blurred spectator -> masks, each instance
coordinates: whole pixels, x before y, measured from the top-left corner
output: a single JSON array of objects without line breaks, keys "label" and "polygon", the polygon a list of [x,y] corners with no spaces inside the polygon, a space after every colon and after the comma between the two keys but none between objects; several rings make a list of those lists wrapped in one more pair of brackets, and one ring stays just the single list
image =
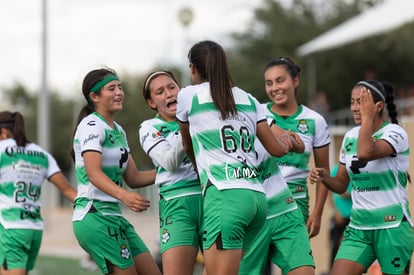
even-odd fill
[{"label": "blurred spectator", "polygon": [[322,91],[318,91],[310,104],[310,108],[317,112],[325,118],[328,122],[329,125],[329,112],[331,111],[331,107],[326,95],[326,93]]}]

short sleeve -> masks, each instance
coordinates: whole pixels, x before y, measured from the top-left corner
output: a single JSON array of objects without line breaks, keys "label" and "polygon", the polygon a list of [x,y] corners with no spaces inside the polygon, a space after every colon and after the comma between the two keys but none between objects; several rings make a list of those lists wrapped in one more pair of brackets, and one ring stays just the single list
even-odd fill
[{"label": "short sleeve", "polygon": [[256,105],[257,115],[257,123],[264,121],[268,120],[267,119],[265,112],[264,107],[263,105],[259,103],[257,99],[251,95],[249,95],[252,99],[255,105]]},{"label": "short sleeve", "polygon": [[49,178],[53,175],[61,171],[55,159],[51,154],[46,152],[48,158],[48,162],[49,166],[48,167],[47,178]]},{"label": "short sleeve", "polygon": [[165,139],[159,131],[149,123],[144,122],[140,125],[139,130],[139,138],[141,146],[146,154],[148,154],[150,150],[156,146],[158,144],[163,141],[165,141]]},{"label": "short sleeve", "polygon": [[177,120],[183,123],[187,123],[188,121],[188,115],[191,105],[191,98],[193,98],[189,96],[190,91],[186,88],[182,88],[178,94],[177,99],[177,105],[176,114]]},{"label": "short sleeve", "polygon": [[330,144],[330,134],[328,125],[325,119],[320,115],[318,115],[315,120],[316,124],[315,134],[314,138],[313,145],[314,148],[318,148],[323,147],[329,144]]},{"label": "short sleeve", "polygon": [[77,134],[78,139],[80,144],[81,152],[82,153],[86,151],[95,151],[102,152],[102,143],[105,138],[105,134],[104,130],[97,122],[97,121],[92,118],[90,119],[84,120],[78,125]]},{"label": "short sleeve", "polygon": [[394,149],[396,154],[407,151],[407,150],[409,146],[408,137],[406,132],[401,126],[397,125],[392,125],[392,123],[390,129],[385,132],[384,133],[380,139],[382,139],[388,142]]}]

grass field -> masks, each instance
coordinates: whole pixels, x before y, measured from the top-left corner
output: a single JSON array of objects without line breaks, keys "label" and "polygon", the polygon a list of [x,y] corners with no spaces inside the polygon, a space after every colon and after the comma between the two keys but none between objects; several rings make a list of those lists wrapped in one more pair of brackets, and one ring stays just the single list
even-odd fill
[{"label": "grass field", "polygon": [[[80,260],[76,259],[61,258],[57,257],[44,256],[40,255],[37,260],[36,265],[34,270],[29,273],[31,275],[94,275],[103,274],[99,271],[88,271],[81,268],[80,264]],[[197,265],[194,275],[198,275],[202,274],[202,267],[198,266]]]},{"label": "grass field", "polygon": [[95,272],[85,270],[81,268],[79,259],[71,259],[54,257],[44,256],[39,256],[36,263],[34,270],[29,273],[31,275],[94,275],[103,274],[99,271],[93,271]]}]

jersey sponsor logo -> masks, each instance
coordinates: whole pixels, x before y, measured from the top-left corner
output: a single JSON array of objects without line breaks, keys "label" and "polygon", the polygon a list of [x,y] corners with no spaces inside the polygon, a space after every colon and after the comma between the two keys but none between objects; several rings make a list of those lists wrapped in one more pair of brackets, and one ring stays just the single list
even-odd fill
[{"label": "jersey sponsor logo", "polygon": [[327,125],[325,128],[325,132],[327,136],[326,135],[326,139],[330,139],[330,135],[329,128]]},{"label": "jersey sponsor logo", "polygon": [[367,176],[354,176],[352,177],[352,181],[367,181],[371,178],[370,177],[366,175]]},{"label": "jersey sponsor logo", "polygon": [[392,139],[393,139],[396,144],[398,144],[400,140],[404,140],[404,136],[402,135],[401,134],[401,133],[395,131],[391,131],[391,134],[388,136]]},{"label": "jersey sponsor logo", "polygon": [[300,164],[299,163],[295,163],[287,160],[285,161],[277,161],[278,165],[281,166],[290,167],[299,168],[300,166]]},{"label": "jersey sponsor logo", "polygon": [[29,177],[32,176],[39,176],[41,173],[41,167],[38,165],[33,164],[25,161],[23,160],[19,160],[14,164],[13,165],[13,169],[18,173],[20,177],[24,177],[22,176],[25,175]]},{"label": "jersey sponsor logo", "polygon": [[[226,118],[225,120],[229,120],[242,121],[246,121],[246,118],[241,116],[237,114],[236,115],[232,115]],[[221,117],[218,119],[223,120]]]},{"label": "jersey sponsor logo", "polygon": [[44,158],[46,157],[44,153],[40,151],[30,150],[26,150],[25,148],[16,146],[7,146],[5,150],[6,155],[10,156],[11,157],[16,157],[20,155],[34,156],[37,157]]},{"label": "jersey sponsor logo", "polygon": [[146,133],[142,138],[142,143],[143,145],[148,137],[149,137],[150,133]]},{"label": "jersey sponsor logo", "polygon": [[365,187],[360,187],[354,188],[356,192],[360,193],[367,192],[373,192],[380,191],[380,187],[378,186],[369,186]]},{"label": "jersey sponsor logo", "polygon": [[300,120],[299,121],[299,122],[297,126],[298,131],[303,134],[307,133],[309,130],[309,126],[307,124],[306,120],[302,119]]},{"label": "jersey sponsor logo", "polygon": [[83,144],[84,145],[90,141],[94,139],[96,139],[100,136],[92,134],[91,134],[86,138],[84,139]]},{"label": "jersey sponsor logo", "polygon": [[227,180],[245,178],[251,179],[259,176],[259,172],[257,168],[255,167],[244,166],[240,167],[233,167],[226,162],[225,169],[226,178]]},{"label": "jersey sponsor logo", "polygon": [[270,173],[266,173],[268,174],[262,174],[262,180],[264,181],[271,177],[272,174]]}]

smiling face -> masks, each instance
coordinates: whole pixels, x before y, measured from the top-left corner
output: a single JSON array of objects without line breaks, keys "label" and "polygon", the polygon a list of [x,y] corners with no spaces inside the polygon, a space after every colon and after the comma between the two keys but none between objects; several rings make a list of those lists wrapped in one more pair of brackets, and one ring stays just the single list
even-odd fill
[{"label": "smiling face", "polygon": [[297,77],[293,78],[286,69],[284,65],[275,65],[267,69],[264,74],[265,84],[265,89],[268,96],[271,101],[277,106],[286,107],[296,103],[295,90],[299,84],[299,78]]},{"label": "smiling face", "polygon": [[119,80],[114,80],[109,82],[101,89],[100,93],[90,93],[90,98],[95,102],[96,110],[104,113],[113,114],[117,112],[122,110],[123,106],[124,93],[122,87],[122,85]]},{"label": "smiling face", "polygon": [[178,85],[172,78],[165,74],[160,74],[152,79],[149,85],[150,97],[151,98],[147,99],[147,104],[152,108],[157,110],[158,114],[162,118],[167,121],[172,121],[176,120],[176,113],[177,95],[180,89]]},{"label": "smiling face", "polygon": [[362,86],[355,86],[352,91],[351,96],[350,108],[352,113],[353,118],[356,125],[360,125],[361,123],[360,103],[360,97]]}]

